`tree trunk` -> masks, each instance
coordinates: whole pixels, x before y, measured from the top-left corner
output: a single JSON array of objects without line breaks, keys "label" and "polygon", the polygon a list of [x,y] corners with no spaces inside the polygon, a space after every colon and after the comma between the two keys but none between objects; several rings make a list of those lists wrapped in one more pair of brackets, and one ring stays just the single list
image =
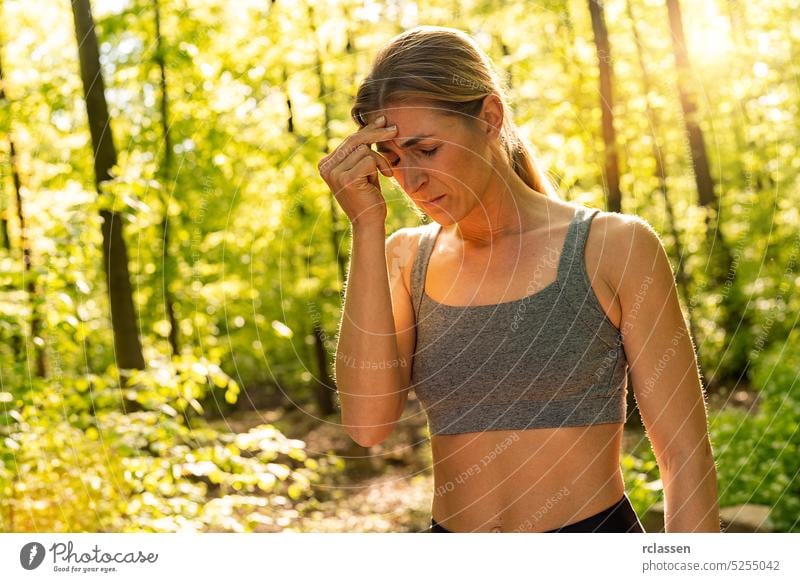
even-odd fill
[{"label": "tree trunk", "polygon": [[709,378],[708,392],[716,391],[724,381],[729,380],[738,383],[746,374],[749,363],[747,342],[734,342],[737,330],[741,328],[746,335],[751,328],[750,315],[746,310],[748,301],[736,283],[736,267],[728,244],[720,228],[721,218],[718,200],[714,192],[714,185],[711,175],[702,130],[699,125],[694,91],[691,84],[691,69],[683,27],[679,0],[666,0],[672,37],[672,44],[677,73],[678,89],[697,187],[699,205],[707,209],[706,226],[709,263],[715,266],[710,275],[713,284],[725,290],[720,308],[722,315],[720,324],[730,336],[729,343],[732,347],[725,351],[726,361],[718,364],[719,378]]},{"label": "tree trunk", "polygon": [[607,189],[607,207],[610,212],[621,212],[621,195],[619,179],[619,166],[614,125],[613,100],[613,69],[610,46],[605,20],[603,4],[598,0],[589,0],[589,6],[596,49],[598,58],[602,120],[602,132],[605,149],[604,177]]},{"label": "tree trunk", "polygon": [[334,383],[328,372],[328,365],[327,354],[324,343],[323,331],[320,322],[315,321],[313,326],[314,342],[314,352],[318,370],[320,375],[318,376],[316,394],[316,400],[319,416],[324,417],[333,414],[336,410],[334,400],[335,388]]},{"label": "tree trunk", "polygon": [[659,147],[658,137],[661,133],[661,123],[657,111],[653,108],[650,98],[653,86],[644,55],[642,43],[634,15],[631,0],[626,0],[626,11],[630,22],[642,80],[642,93],[645,97],[646,112],[650,128],[652,148],[652,154],[655,164],[655,175],[658,181],[658,190],[663,199],[667,218],[668,227],[673,240],[673,245],[676,256],[676,276],[677,286],[687,307],[687,319],[689,331],[694,345],[699,345],[696,338],[696,326],[689,288],[689,277],[686,271],[683,260],[685,251],[676,223],[674,209],[669,195],[662,152]]},{"label": "tree trunk", "polygon": [[[318,411],[322,415],[327,415],[336,411],[334,396],[336,392],[336,385],[329,372],[326,351],[324,343],[325,333],[322,326],[321,315],[321,310],[317,310],[312,318],[313,338],[313,357],[317,366],[316,385],[314,395]],[[310,273],[312,256],[309,250],[305,257],[305,271]],[[301,204],[298,209],[301,223],[305,222],[307,214],[305,207]]]},{"label": "tree trunk", "polygon": [[[313,321],[314,348],[318,369],[318,388],[316,392],[317,405],[319,410],[333,412],[335,408],[333,397],[335,392],[335,384],[329,373],[323,340],[324,334],[319,321]],[[314,40],[316,62],[315,66],[318,76],[319,98],[324,107],[324,117],[323,124],[324,140],[323,153],[329,153],[331,113],[327,88],[322,68],[322,53],[316,28],[313,6],[308,4],[308,18],[312,36]],[[347,257],[339,250],[340,244],[340,232],[338,214],[334,196],[330,193],[329,198],[331,221],[331,242],[333,249],[333,254],[337,259],[337,263],[339,279],[339,289],[343,291],[346,274],[346,267]],[[309,255],[306,261],[310,261]]]},{"label": "tree trunk", "polygon": [[9,236],[8,225],[8,218],[7,210],[3,209],[0,213],[0,237],[2,237],[2,245],[9,253],[11,250],[11,244]]},{"label": "tree trunk", "polygon": [[164,143],[164,157],[162,161],[161,175],[165,193],[164,201],[164,215],[161,225],[163,245],[163,291],[165,307],[165,313],[170,327],[169,336],[169,342],[174,355],[180,355],[179,331],[175,314],[175,302],[170,289],[174,273],[174,259],[170,252],[169,204],[173,193],[168,193],[171,176],[172,160],[172,145],[169,127],[169,106],[165,63],[161,33],[159,4],[158,0],[153,0],[156,36],[156,61],[160,71],[161,115],[162,132]]},{"label": "tree trunk", "polygon": [[[41,326],[38,310],[36,306],[37,290],[32,268],[31,251],[29,242],[21,192],[21,181],[16,162],[16,150],[14,141],[9,131],[8,137],[9,149],[9,163],[15,195],[17,214],[19,225],[19,242],[23,263],[23,269],[26,289],[31,309],[30,326],[30,332],[31,340],[40,336]],[[43,378],[46,374],[46,362],[44,348],[32,341],[33,347],[36,375]],[[2,60],[0,54],[0,102],[7,100],[4,88],[5,82],[2,65]],[[14,334],[13,346],[16,357],[21,359],[21,340],[19,336]],[[8,249],[12,250],[7,230],[7,222],[4,216],[3,225],[4,238]]]},{"label": "tree trunk", "polygon": [[[122,220],[111,210],[101,210],[102,223],[104,269],[107,280],[116,360],[118,369],[144,369],[144,362],[130,280],[127,253],[122,231]],[[110,171],[117,161],[104,89],[104,84],[100,65],[97,39],[89,0],[72,0],[72,8],[79,53],[80,68],[94,155],[95,184],[98,195],[102,195],[101,184],[111,179]]]},{"label": "tree trunk", "polygon": [[[323,128],[324,139],[323,154],[329,154],[330,132],[331,115],[330,110],[329,98],[322,68],[322,54],[315,23],[313,5],[309,3],[308,8],[309,24],[315,47],[315,66],[318,77],[319,99],[323,106],[324,113]],[[347,257],[339,250],[341,241],[337,206],[333,192],[328,197],[331,219],[331,241],[333,249],[333,254],[337,259],[339,278],[339,288],[343,293],[347,267]]]},{"label": "tree trunk", "polygon": [[699,206],[714,207],[716,199],[714,192],[714,185],[710,172],[703,134],[697,118],[697,109],[694,92],[691,88],[691,71],[682,22],[679,0],[666,0],[668,11],[674,57],[676,65],[679,96],[688,140],[698,193]]},{"label": "tree trunk", "polygon": [[287,122],[287,133],[294,134],[294,126],[293,107],[290,95],[288,89],[288,75],[287,70],[284,64],[282,71],[283,75],[283,84],[286,89]]}]

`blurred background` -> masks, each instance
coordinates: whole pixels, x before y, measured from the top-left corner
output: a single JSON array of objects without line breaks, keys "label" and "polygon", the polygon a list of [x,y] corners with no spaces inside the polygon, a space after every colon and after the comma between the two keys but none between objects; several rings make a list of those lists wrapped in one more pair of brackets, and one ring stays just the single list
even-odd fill
[{"label": "blurred background", "polygon": [[[375,54],[392,36],[421,23],[459,27],[474,36],[507,82],[516,120],[565,200],[644,217],[659,232],[668,251],[706,388],[723,515],[751,531],[798,531],[800,391],[799,203],[800,3],[796,0],[605,0],[479,1],[91,0],[0,0],[0,531],[418,531],[428,526],[433,486],[426,420],[413,394],[391,439],[369,450],[356,446],[341,429],[333,370],[336,336],[350,249],[350,225],[317,172],[316,163],[356,128],[348,111]],[[663,491],[655,461],[631,397],[622,465],[629,496],[646,523],[658,523]],[[420,222],[396,186],[382,179],[389,206],[388,232]]]}]

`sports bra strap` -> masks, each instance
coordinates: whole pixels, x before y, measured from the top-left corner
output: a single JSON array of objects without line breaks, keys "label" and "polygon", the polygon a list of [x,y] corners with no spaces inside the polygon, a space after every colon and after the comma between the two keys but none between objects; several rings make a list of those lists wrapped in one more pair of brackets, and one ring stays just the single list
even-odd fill
[{"label": "sports bra strap", "polygon": [[441,226],[436,221],[424,226],[418,243],[418,247],[411,273],[411,288],[412,300],[415,316],[415,321],[419,321],[419,313],[430,255],[432,254],[435,238]]},{"label": "sports bra strap", "polygon": [[557,277],[562,282],[573,281],[582,275],[581,270],[585,268],[583,257],[592,218],[598,213],[599,209],[579,207],[575,216],[569,226],[560,258]]}]

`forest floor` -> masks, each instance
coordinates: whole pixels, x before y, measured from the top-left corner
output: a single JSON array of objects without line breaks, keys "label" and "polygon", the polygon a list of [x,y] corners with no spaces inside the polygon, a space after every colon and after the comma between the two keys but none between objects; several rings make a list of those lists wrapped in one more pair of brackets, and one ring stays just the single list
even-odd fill
[{"label": "forest floor", "polygon": [[344,461],[344,471],[337,475],[333,483],[323,482],[314,485],[315,495],[313,500],[294,503],[293,521],[280,527],[268,525],[257,527],[256,531],[349,532],[412,532],[424,530],[429,524],[433,489],[430,450],[424,414],[416,413],[411,403],[393,434],[382,444],[366,449],[353,442],[334,418],[322,422],[307,411],[294,408],[289,411],[275,409],[237,412],[214,424],[215,428],[244,432],[259,424],[271,423],[288,438],[299,439],[306,443],[305,451],[313,459],[332,453]]}]

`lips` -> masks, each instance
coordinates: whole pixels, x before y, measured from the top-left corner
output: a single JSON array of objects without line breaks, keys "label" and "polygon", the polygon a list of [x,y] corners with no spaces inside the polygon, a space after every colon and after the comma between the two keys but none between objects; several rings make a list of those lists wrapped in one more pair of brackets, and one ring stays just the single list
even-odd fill
[{"label": "lips", "polygon": [[427,201],[424,201],[423,204],[434,204],[440,202],[445,196],[446,195],[442,195]]}]

